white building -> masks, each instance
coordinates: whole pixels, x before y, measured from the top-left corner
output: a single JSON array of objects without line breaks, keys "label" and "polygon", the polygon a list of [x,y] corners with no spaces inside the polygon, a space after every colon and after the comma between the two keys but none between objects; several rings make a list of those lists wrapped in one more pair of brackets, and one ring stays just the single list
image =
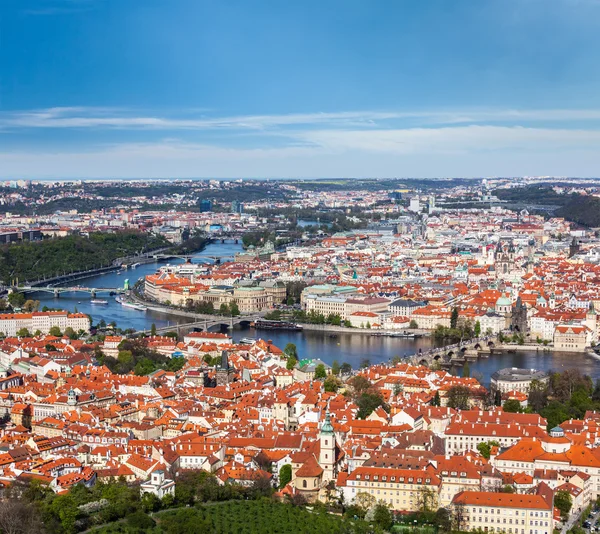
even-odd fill
[{"label": "white building", "polygon": [[18,331],[22,329],[27,329],[32,335],[38,331],[44,334],[48,334],[51,328],[57,326],[63,333],[66,328],[71,327],[76,333],[80,330],[89,331],[90,325],[90,320],[87,315],[80,313],[70,313],[66,311],[53,311],[49,312],[18,313],[14,314],[0,314],[0,331],[9,336],[16,336]]},{"label": "white building", "polygon": [[142,496],[146,493],[150,493],[156,495],[160,500],[167,495],[175,496],[175,483],[172,479],[165,478],[165,473],[161,470],[157,470],[152,473],[150,479],[140,485],[140,492]]}]

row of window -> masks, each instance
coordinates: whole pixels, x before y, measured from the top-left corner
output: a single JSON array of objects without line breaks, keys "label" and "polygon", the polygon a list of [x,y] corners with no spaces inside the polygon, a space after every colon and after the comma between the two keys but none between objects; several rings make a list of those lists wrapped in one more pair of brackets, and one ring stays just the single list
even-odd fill
[{"label": "row of window", "polygon": [[[549,517],[550,512],[544,512],[532,511],[529,516],[536,517]],[[495,508],[490,509],[486,508],[485,509],[480,507],[478,510],[480,515],[482,513],[488,514],[490,512],[493,516]],[[503,514],[512,515],[511,509],[498,509],[497,513],[498,515]],[[477,508],[473,507],[472,510],[473,513],[477,513]],[[520,515],[519,510],[515,510],[515,515],[518,516]],[[524,511],[522,511],[522,515],[525,515],[527,513]]]}]

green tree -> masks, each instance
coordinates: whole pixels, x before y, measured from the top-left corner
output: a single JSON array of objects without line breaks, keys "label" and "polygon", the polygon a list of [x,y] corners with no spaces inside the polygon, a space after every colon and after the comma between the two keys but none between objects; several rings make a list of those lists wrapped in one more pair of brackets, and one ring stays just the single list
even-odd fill
[{"label": "green tree", "polygon": [[151,517],[145,513],[141,511],[137,511],[127,517],[127,524],[132,532],[149,532],[153,529],[155,525],[155,521]]},{"label": "green tree", "polygon": [[319,364],[315,367],[315,373],[314,375],[315,379],[322,380],[326,378],[327,376],[327,372],[325,367],[323,363]]},{"label": "green tree", "polygon": [[410,322],[409,327],[411,329],[419,329],[418,324],[413,318]]},{"label": "green tree", "polygon": [[436,390],[435,394],[431,402],[431,405],[437,407],[441,406],[441,401],[439,393],[440,392]]},{"label": "green tree", "polygon": [[78,336],[74,329],[71,327],[67,327],[64,332],[64,333],[69,339],[73,340],[78,338]]},{"label": "green tree", "polygon": [[290,357],[287,358],[286,367],[287,370],[293,370],[298,363],[298,360],[295,358],[290,356]]},{"label": "green tree", "polygon": [[349,363],[345,362],[340,366],[340,374],[346,376],[351,374],[352,372],[352,367]]},{"label": "green tree", "polygon": [[335,393],[341,387],[342,383],[340,379],[335,375],[329,375],[325,380],[323,386],[325,391],[328,392]]},{"label": "green tree", "polygon": [[10,305],[14,308],[22,308],[25,302],[25,297],[22,293],[14,291],[8,295],[7,299]]},{"label": "green tree", "polygon": [[20,328],[16,333],[17,337],[24,338],[22,337],[27,338],[32,336],[27,328]]},{"label": "green tree", "polygon": [[520,412],[521,410],[521,405],[519,401],[515,399],[510,399],[506,401],[505,401],[503,405],[503,409],[505,412],[516,413]]},{"label": "green tree", "polygon": [[438,531],[443,532],[452,532],[452,516],[450,512],[447,508],[440,508],[436,511],[434,523],[438,526]]},{"label": "green tree", "polygon": [[279,486],[282,490],[292,479],[292,468],[290,464],[285,464],[280,468],[279,475]]},{"label": "green tree", "polygon": [[474,329],[474,336],[478,338],[481,334],[481,325],[479,320],[475,322]]},{"label": "green tree", "polygon": [[338,361],[339,360],[333,360],[331,369],[333,375],[338,376],[340,373],[341,367]]},{"label": "green tree", "polygon": [[62,337],[62,333],[59,326],[54,325],[56,326],[52,326],[49,330],[49,335],[57,337]]},{"label": "green tree", "polygon": [[469,409],[469,402],[471,394],[470,389],[465,386],[456,385],[448,388],[447,399],[447,406],[452,407],[450,408],[465,410]]},{"label": "green tree", "polygon": [[284,353],[289,357],[294,357],[292,358],[298,359],[297,346],[293,343],[287,343],[284,349]]},{"label": "green tree", "polygon": [[219,308],[219,314],[222,315],[229,315],[229,310],[230,312],[228,305],[224,303],[222,303]]},{"label": "green tree", "polygon": [[458,324],[459,312],[458,307],[453,307],[451,313],[450,324],[450,328],[452,329],[456,329]]},{"label": "green tree", "polygon": [[480,443],[477,445],[477,449],[479,452],[484,458],[489,459],[491,454],[491,448],[495,446],[498,447],[500,446],[499,442],[498,442],[494,440]]},{"label": "green tree", "polygon": [[155,512],[160,510],[162,504],[160,499],[156,495],[152,493],[144,493],[141,501],[143,512]]},{"label": "green tree", "polygon": [[377,392],[366,392],[361,394],[356,401],[356,403],[359,409],[357,413],[357,419],[365,419],[375,410],[380,406],[382,406],[384,403],[383,397]]},{"label": "green tree", "polygon": [[157,369],[153,361],[147,358],[143,358],[135,364],[134,373],[139,376],[145,376],[153,372]]},{"label": "green tree", "polygon": [[152,336],[156,336],[157,332],[157,328],[155,323],[153,323],[151,324],[150,335]]},{"label": "green tree", "polygon": [[24,311],[28,312],[30,313],[38,310],[40,305],[40,302],[35,300],[29,299],[27,300],[26,300],[22,307]]},{"label": "green tree", "polygon": [[292,296],[288,296],[286,302],[288,306],[293,306],[295,303],[295,301],[293,297]]},{"label": "green tree", "polygon": [[230,312],[232,316],[238,316],[240,315],[240,311],[238,305],[234,300],[230,305]]},{"label": "green tree", "polygon": [[373,522],[378,526],[385,531],[388,531],[392,527],[393,523],[393,517],[388,507],[381,503],[380,503],[375,506],[373,513]]},{"label": "green tree", "polygon": [[554,506],[560,510],[562,520],[567,520],[572,507],[572,499],[571,494],[565,490],[561,490],[557,491],[554,497]]}]

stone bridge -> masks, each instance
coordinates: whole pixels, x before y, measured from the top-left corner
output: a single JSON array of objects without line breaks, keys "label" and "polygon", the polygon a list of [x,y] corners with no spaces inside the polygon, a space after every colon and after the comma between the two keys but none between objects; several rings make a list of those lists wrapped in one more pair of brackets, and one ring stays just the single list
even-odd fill
[{"label": "stone bridge", "polygon": [[[157,335],[165,334],[171,332],[176,332],[179,337],[192,331],[208,331],[217,327],[219,330],[223,327],[230,329],[237,325],[248,325],[261,318],[260,317],[242,316],[233,317],[219,316],[211,316],[203,319],[188,323],[170,325],[170,326],[155,329]],[[146,335],[150,335],[150,330],[136,331],[133,336]]]},{"label": "stone bridge", "polygon": [[479,338],[432,349],[415,354],[407,358],[413,365],[426,365],[428,366],[437,365],[448,368],[454,365],[463,365],[466,360],[475,360],[480,357],[488,357],[494,348],[498,346],[495,336],[488,336],[490,337]]}]

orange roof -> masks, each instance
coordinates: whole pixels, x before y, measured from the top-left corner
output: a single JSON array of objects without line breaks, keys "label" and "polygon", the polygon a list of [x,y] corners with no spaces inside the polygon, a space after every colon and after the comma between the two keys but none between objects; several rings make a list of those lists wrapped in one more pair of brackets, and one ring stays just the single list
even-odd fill
[{"label": "orange roof", "polygon": [[541,495],[530,495],[501,493],[474,491],[464,491],[457,494],[453,500],[453,504],[459,504],[481,506],[488,506],[508,508],[539,509],[551,510],[552,508]]}]

